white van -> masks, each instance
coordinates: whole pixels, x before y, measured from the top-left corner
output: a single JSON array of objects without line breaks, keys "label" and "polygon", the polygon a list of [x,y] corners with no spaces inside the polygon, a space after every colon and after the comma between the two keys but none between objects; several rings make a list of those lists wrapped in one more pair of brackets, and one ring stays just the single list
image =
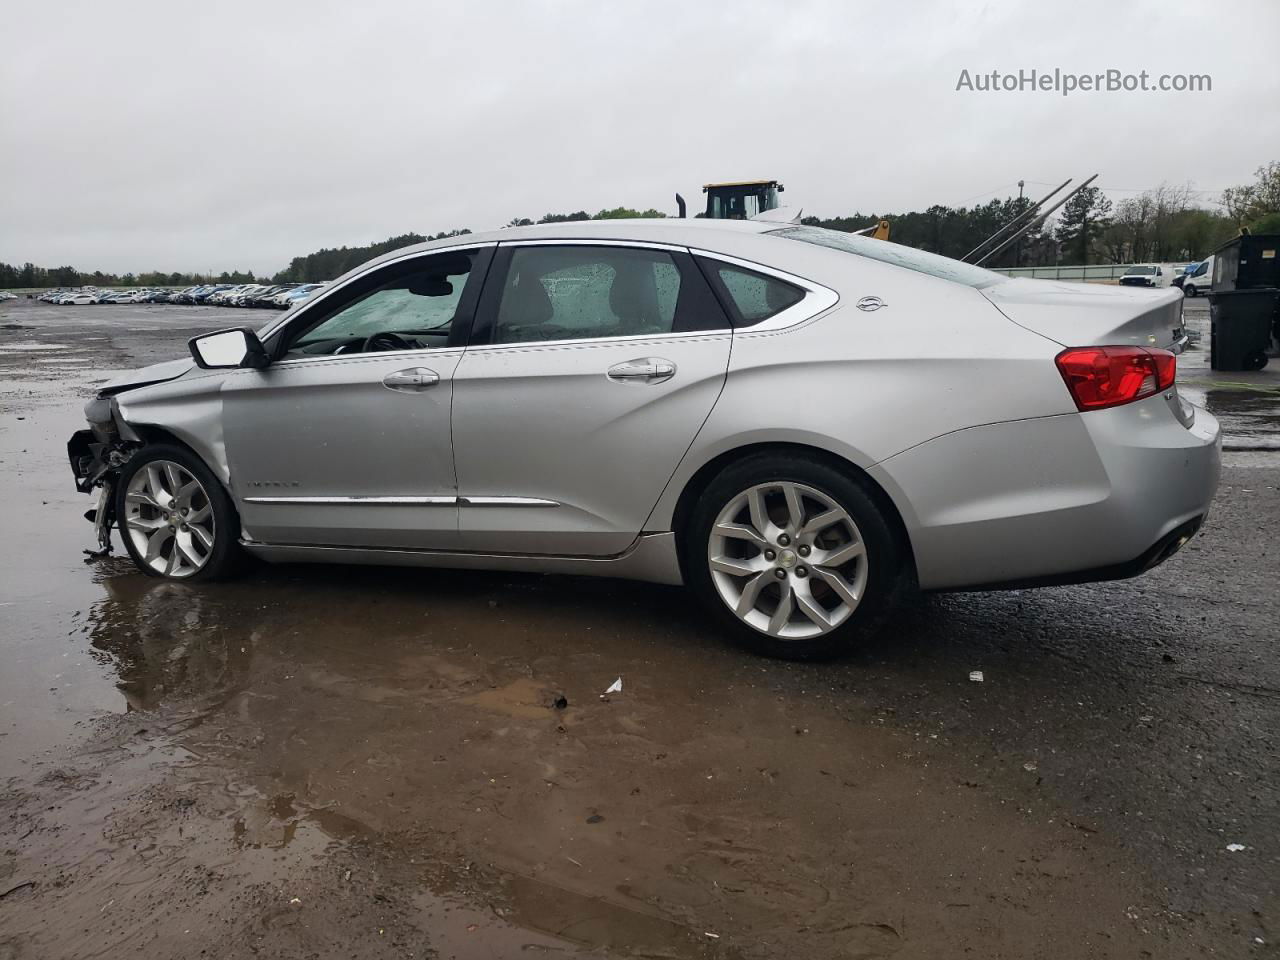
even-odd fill
[{"label": "white van", "polygon": [[1166,264],[1137,264],[1129,267],[1119,280],[1119,285],[1128,286],[1164,287],[1171,285],[1174,272],[1173,266]]},{"label": "white van", "polygon": [[1208,293],[1212,283],[1214,259],[1212,255],[1192,268],[1187,274],[1182,286],[1184,293],[1188,298]]}]

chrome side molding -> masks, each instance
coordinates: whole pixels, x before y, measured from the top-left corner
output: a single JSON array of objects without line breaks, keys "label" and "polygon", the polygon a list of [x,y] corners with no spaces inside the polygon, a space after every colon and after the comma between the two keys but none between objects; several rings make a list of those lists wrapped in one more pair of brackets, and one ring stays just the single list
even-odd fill
[{"label": "chrome side molding", "polygon": [[420,506],[528,507],[559,507],[559,502],[540,498],[518,497],[394,496],[348,497],[335,496],[324,497],[299,496],[295,497],[247,497],[242,500],[247,503],[275,505],[333,505]]}]

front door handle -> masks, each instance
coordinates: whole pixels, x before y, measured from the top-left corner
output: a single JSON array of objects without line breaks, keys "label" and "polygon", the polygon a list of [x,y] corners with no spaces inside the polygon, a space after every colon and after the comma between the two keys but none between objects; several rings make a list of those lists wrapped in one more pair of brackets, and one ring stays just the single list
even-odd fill
[{"label": "front door handle", "polygon": [[405,392],[418,392],[429,388],[439,383],[439,375],[433,370],[423,367],[417,367],[397,371],[387,374],[383,379],[382,384],[390,389]]},{"label": "front door handle", "polygon": [[645,357],[622,362],[610,367],[607,373],[608,378],[616,382],[653,384],[669,380],[676,374],[676,365],[669,360],[655,357]]}]

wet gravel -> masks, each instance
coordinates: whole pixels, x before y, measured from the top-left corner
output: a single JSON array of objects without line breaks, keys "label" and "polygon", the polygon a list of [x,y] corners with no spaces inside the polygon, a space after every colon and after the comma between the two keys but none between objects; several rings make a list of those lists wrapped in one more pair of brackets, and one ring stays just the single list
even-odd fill
[{"label": "wet gravel", "polygon": [[[22,302],[0,305],[0,474],[5,542],[0,581],[0,958],[109,956],[450,957],[1088,957],[1275,956],[1280,936],[1280,804],[1278,798],[1280,499],[1280,373],[1215,375],[1194,348],[1179,364],[1183,389],[1220,413],[1229,433],[1222,487],[1207,528],[1170,562],[1136,581],[1035,591],[926,597],[912,604],[875,641],[844,662],[806,666],[758,660],[722,643],[680,589],[570,577],[274,566],[228,584],[183,587],[142,577],[122,558],[85,563],[87,498],[74,493],[63,447],[85,397],[113,370],[173,357],[196,332],[271,318],[259,312],[142,305],[65,308]],[[1192,326],[1204,327],[1203,307],[1188,303]]]}]

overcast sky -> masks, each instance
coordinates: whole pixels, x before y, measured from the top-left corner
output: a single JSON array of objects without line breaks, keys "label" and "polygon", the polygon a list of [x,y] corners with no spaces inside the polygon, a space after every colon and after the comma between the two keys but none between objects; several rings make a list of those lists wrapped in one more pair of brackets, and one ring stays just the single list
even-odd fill
[{"label": "overcast sky", "polygon": [[[513,217],[620,205],[673,211],[676,189],[697,209],[705,181],[777,176],[786,183],[788,204],[822,216],[968,204],[1050,183],[1095,172],[1114,198],[1167,181],[1193,184],[1208,199],[1280,156],[1280,2],[1233,0],[1229,3],[1119,2],[753,3],[742,0],[495,2],[400,0],[187,3],[175,2],[20,0],[7,6],[0,60],[0,260],[93,270],[279,270],[291,258],[324,246],[361,244],[404,232],[500,226]],[[1056,68],[1081,74],[1105,70],[1212,75],[1210,93],[956,92],[960,73]]]}]

